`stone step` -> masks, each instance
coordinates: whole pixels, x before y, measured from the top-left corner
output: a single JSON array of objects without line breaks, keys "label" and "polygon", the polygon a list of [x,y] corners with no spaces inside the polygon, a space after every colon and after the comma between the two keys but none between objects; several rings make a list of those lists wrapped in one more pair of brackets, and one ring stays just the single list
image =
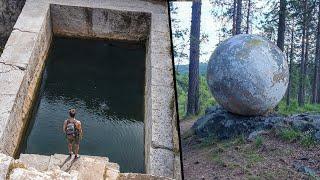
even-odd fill
[{"label": "stone step", "polygon": [[131,173],[120,173],[117,179],[118,180],[172,180],[171,178],[156,176],[148,174]]},{"label": "stone step", "polygon": [[48,170],[48,166],[50,162],[51,156],[42,155],[34,154],[20,154],[18,161],[26,165],[26,167],[32,167],[40,171],[46,171]]},{"label": "stone step", "polygon": [[170,178],[161,177],[147,174],[129,173],[120,173],[119,169],[120,169],[119,165],[116,163],[109,162],[108,158],[104,157],[82,155],[79,159],[70,158],[68,155],[56,154],[49,156],[34,154],[21,154],[19,159],[15,160],[11,157],[0,153],[0,179],[17,180],[32,180],[36,179],[47,180],[113,180],[127,180],[125,179],[134,180],[170,180]]},{"label": "stone step", "polygon": [[83,155],[79,157],[81,158],[76,159],[67,155],[60,154],[56,154],[49,156],[34,154],[21,154],[18,161],[24,164],[29,168],[32,167],[39,171],[50,171],[60,169],[65,172],[69,173],[72,171],[78,171],[78,178],[76,178],[80,180],[101,179],[105,179],[106,173],[108,172],[110,177],[118,176],[119,170],[119,165],[115,163],[110,163],[107,157],[91,156]]}]

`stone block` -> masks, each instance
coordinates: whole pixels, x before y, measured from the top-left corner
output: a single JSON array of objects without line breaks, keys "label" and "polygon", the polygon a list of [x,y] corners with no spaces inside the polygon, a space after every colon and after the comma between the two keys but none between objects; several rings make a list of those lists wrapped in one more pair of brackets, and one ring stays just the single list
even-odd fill
[{"label": "stone block", "polygon": [[37,37],[37,33],[22,32],[18,30],[14,30],[11,34],[9,38],[2,54],[1,57],[2,62],[3,62],[7,64],[16,65],[22,68],[22,69],[26,69],[28,65]]},{"label": "stone block", "polygon": [[71,165],[70,170],[75,170],[79,172],[78,180],[79,178],[79,180],[100,179],[104,179],[106,167],[107,160],[106,158],[91,156],[81,156],[79,159],[73,160],[72,167]]},{"label": "stone block", "polygon": [[148,173],[153,174],[151,175],[163,176],[171,178],[173,178],[174,172],[174,153],[171,151],[166,149],[162,149],[156,148],[158,149],[151,148],[150,151],[150,169]]},{"label": "stone block", "polygon": [[[90,179],[103,179],[104,174],[108,161],[108,157],[88,156],[83,155],[78,159],[74,159],[74,157],[71,157],[71,159],[68,155],[56,154],[52,156],[51,157],[48,170],[54,169],[58,167],[65,171],[70,172],[73,170],[79,172],[78,175],[78,179],[85,179],[83,180]],[[117,166],[113,165],[111,167],[115,168]]]},{"label": "stone block", "polygon": [[165,86],[169,87],[173,89],[174,85],[173,76],[172,70],[163,69],[159,69],[154,67],[152,67],[151,72],[151,77],[152,75],[151,81],[151,85],[156,86]]},{"label": "stone block", "polygon": [[107,162],[106,163],[106,167],[110,169],[112,169],[116,171],[120,171],[120,167],[117,163]]},{"label": "stone block", "polygon": [[162,53],[171,54],[171,48],[170,35],[169,31],[165,32],[161,32],[153,30],[151,30],[149,39],[150,41],[150,49],[154,50],[153,51],[153,53]]},{"label": "stone block", "polygon": [[180,154],[179,152],[175,154],[174,163],[174,179],[179,180],[183,179],[182,178],[181,171],[181,163]]},{"label": "stone block", "polygon": [[[170,53],[167,53],[157,52],[157,50],[152,50],[151,48],[150,58],[152,59],[151,62],[151,66],[154,68],[166,70],[171,70],[173,69],[172,58]],[[170,72],[171,74],[171,71]]]},{"label": "stone block", "polygon": [[48,165],[48,170],[55,169],[57,167],[62,168],[62,170],[64,166],[69,165],[70,165],[72,160],[68,155],[59,154],[55,154],[50,156],[50,161]]},{"label": "stone block", "polygon": [[[6,138],[4,137],[3,137],[4,131],[5,133],[5,128],[6,128],[10,113],[11,112],[4,112],[0,114],[0,139],[2,138]],[[0,98],[2,98],[1,96],[0,94]]]},{"label": "stone block", "polygon": [[152,86],[151,89],[152,93],[151,94],[153,103],[152,110],[152,145],[154,145],[158,147],[163,147],[171,149],[173,149],[173,130],[172,123],[173,111],[175,111],[169,107],[174,107],[170,104],[174,103],[172,99],[173,95],[173,90],[170,88],[162,86],[155,86],[157,87]]},{"label": "stone block", "polygon": [[[0,84],[2,85],[0,89],[0,94],[4,94],[9,95],[9,94],[14,95],[16,95],[18,92],[24,76],[25,75],[25,71],[20,70],[18,67],[10,65],[6,65],[0,62]],[[2,99],[2,101],[6,101],[8,100]]]},{"label": "stone block", "polygon": [[15,168],[10,175],[9,180],[36,180],[34,179],[49,180],[55,179],[64,180],[74,180],[78,179],[77,174],[70,174],[65,172],[58,169],[43,172],[35,170],[37,169],[31,168],[26,169],[24,168]]},{"label": "stone block", "polygon": [[37,1],[35,2],[31,1],[27,1],[24,6],[18,19],[15,25],[14,24],[14,29],[27,32],[39,32],[41,28],[46,15],[49,11],[49,4],[45,1]]},{"label": "stone block", "polygon": [[108,180],[117,180],[119,176],[119,170],[117,170],[111,167],[106,167],[105,174],[105,178]]},{"label": "stone block", "polygon": [[6,179],[6,177],[9,172],[10,166],[13,161],[13,158],[4,154],[1,154],[0,152],[0,179],[4,179],[2,180]]},{"label": "stone block", "polygon": [[52,23],[53,32],[57,35],[83,36],[87,36],[90,32],[92,20],[91,8],[83,7],[72,6],[68,6],[56,4],[53,4],[50,6]]},{"label": "stone block", "polygon": [[154,31],[165,33],[169,32],[169,26],[168,15],[158,14],[154,14],[152,15],[151,30]]},{"label": "stone block", "polygon": [[41,155],[35,154],[20,154],[20,156],[19,161],[23,163],[28,167],[31,167],[37,169],[39,171],[44,171],[48,170],[48,166],[50,161],[50,156]]},{"label": "stone block", "polygon": [[121,173],[118,178],[118,180],[171,180],[171,178],[164,177],[162,176],[158,176],[147,174],[130,173]]}]

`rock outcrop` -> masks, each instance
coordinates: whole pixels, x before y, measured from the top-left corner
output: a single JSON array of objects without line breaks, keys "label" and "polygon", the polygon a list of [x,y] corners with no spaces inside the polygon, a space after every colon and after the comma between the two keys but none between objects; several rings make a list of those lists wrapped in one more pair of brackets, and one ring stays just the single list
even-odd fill
[{"label": "rock outcrop", "polygon": [[198,136],[203,137],[213,136],[220,140],[228,139],[234,137],[241,135],[244,135],[248,137],[248,139],[253,139],[254,137],[264,133],[268,129],[281,127],[290,128],[296,129],[302,132],[310,131],[316,140],[320,141],[320,115],[314,114],[300,114],[289,116],[285,116],[274,114],[270,114],[263,116],[242,116],[230,113],[224,109],[220,106],[214,106],[207,109],[205,115],[198,119],[194,124],[192,128]]},{"label": "rock outcrop", "polygon": [[[0,0],[0,47],[4,47],[5,44],[9,36],[10,35],[14,25],[15,24],[18,17],[21,12],[22,9],[25,2],[25,0]],[[0,49],[0,53],[1,55],[1,51]]]},{"label": "rock outcrop", "polygon": [[170,178],[168,178],[150,175],[148,174],[126,173],[120,173],[120,168],[118,164],[109,162],[108,157],[88,156],[84,155],[77,159],[67,156],[69,155],[56,154],[49,156],[33,154],[21,154],[19,159],[16,160],[9,156],[0,153],[0,179],[17,180],[31,180],[38,179],[49,180],[53,179],[58,180],[93,180],[91,179],[100,180],[122,180],[126,179],[137,180],[145,180],[149,179],[154,180],[166,180]]}]

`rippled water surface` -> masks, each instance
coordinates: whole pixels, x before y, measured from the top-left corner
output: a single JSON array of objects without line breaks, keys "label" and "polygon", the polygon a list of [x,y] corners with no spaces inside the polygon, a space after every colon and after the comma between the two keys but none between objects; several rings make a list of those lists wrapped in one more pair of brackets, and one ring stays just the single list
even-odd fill
[{"label": "rippled water surface", "polygon": [[144,172],[144,95],[145,49],[143,45],[135,43],[121,42],[113,42],[97,40],[85,40],[62,38],[55,38],[53,44],[52,50],[49,55],[40,90],[39,98],[24,140],[21,149],[21,153],[33,153],[50,155],[56,153],[68,154],[66,140],[62,130],[63,122],[68,116],[68,108],[75,108],[77,111],[76,118],[82,122],[84,137],[80,145],[80,154],[107,156],[111,162],[115,162],[119,164],[122,172]]}]

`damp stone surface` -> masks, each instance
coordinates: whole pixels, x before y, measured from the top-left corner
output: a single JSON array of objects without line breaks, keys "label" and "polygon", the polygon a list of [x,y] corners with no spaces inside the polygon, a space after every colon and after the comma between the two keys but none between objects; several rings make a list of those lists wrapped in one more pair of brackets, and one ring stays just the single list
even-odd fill
[{"label": "damp stone surface", "polygon": [[265,38],[255,35],[241,34],[226,40],[219,45],[211,56],[209,61],[207,73],[207,82],[211,92],[218,103],[230,112],[241,115],[261,115],[266,113],[273,109],[280,101],[283,97],[287,89],[289,76],[288,67],[284,53],[274,44]]}]

